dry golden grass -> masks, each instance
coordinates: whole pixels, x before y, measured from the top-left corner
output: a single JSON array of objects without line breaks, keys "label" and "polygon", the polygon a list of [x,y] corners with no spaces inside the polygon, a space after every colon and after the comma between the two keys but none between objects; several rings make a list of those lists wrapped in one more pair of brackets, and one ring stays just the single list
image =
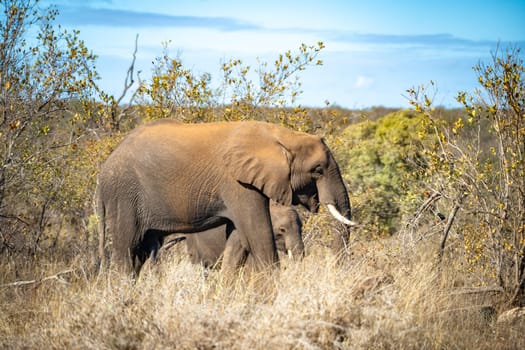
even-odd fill
[{"label": "dry golden grass", "polygon": [[[283,261],[281,269],[270,276],[255,276],[248,280],[225,281],[218,272],[213,271],[205,278],[200,267],[191,265],[179,250],[172,251],[157,265],[147,267],[135,283],[113,274],[90,275],[81,256],[68,265],[58,262],[28,266],[23,271],[17,266],[19,277],[15,278],[12,263],[6,261],[1,267],[0,292],[0,348],[13,349],[350,349],[506,349],[525,348],[525,341],[522,334],[523,324],[498,327],[485,305],[497,305],[496,299],[452,292],[461,278],[453,264],[447,264],[439,273],[434,269],[431,245],[408,249],[395,238],[369,242],[352,241],[349,256],[339,260],[325,247],[312,240],[307,243],[307,257],[300,263]],[[12,281],[50,276],[70,269],[74,271],[38,282],[15,286]]]}]

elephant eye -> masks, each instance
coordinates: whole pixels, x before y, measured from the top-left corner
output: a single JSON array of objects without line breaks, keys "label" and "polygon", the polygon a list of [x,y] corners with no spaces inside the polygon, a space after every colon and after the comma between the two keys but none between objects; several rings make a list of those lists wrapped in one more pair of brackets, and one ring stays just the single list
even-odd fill
[{"label": "elephant eye", "polygon": [[318,178],[322,176],[323,175],[323,171],[324,171],[322,167],[322,166],[319,165],[314,168],[312,173],[313,173],[314,178]]}]

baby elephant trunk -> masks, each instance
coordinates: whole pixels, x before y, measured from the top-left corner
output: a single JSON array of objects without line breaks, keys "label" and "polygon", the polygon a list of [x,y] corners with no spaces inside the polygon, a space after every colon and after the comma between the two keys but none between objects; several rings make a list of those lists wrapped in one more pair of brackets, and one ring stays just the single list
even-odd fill
[{"label": "baby elephant trunk", "polygon": [[288,256],[291,260],[301,260],[304,256],[305,252],[304,251],[304,244],[302,240],[302,237],[286,237],[285,241],[286,251],[286,252]]}]

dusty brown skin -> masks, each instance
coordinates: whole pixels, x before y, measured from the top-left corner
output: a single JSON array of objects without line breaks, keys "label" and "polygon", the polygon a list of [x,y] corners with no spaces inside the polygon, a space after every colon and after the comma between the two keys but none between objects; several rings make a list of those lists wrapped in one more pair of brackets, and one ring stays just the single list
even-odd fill
[{"label": "dusty brown skin", "polygon": [[314,213],[320,203],[333,206],[339,214],[338,219],[352,220],[349,199],[336,162],[321,138],[268,123],[251,121],[198,124],[182,124],[168,120],[160,120],[138,128],[128,135],[112,153],[101,167],[97,189],[97,204],[100,221],[100,251],[103,261],[106,230],[112,235],[112,264],[125,271],[138,273],[147,258],[156,255],[166,234],[200,232],[229,223],[233,224],[245,249],[253,260],[256,269],[278,264],[278,256],[272,230],[269,208],[269,198],[285,206],[301,204]]},{"label": "dusty brown skin", "polygon": [[[206,267],[211,267],[216,266],[220,262],[224,252],[229,252],[224,256],[223,269],[230,271],[243,266],[248,255],[248,251],[243,246],[238,233],[231,224],[228,224],[199,233],[178,235],[171,241],[176,242],[184,240],[186,244],[187,251],[191,261],[195,264],[200,264]],[[302,223],[296,210],[291,207],[283,206],[270,200],[270,213],[274,238],[277,250],[280,251],[294,259],[301,259],[304,255],[304,244],[302,238]]]}]

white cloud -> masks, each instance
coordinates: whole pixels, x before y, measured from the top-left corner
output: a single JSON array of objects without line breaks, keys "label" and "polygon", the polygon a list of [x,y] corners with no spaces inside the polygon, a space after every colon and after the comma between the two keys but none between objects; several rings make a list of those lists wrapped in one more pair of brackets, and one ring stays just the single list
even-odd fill
[{"label": "white cloud", "polygon": [[372,78],[364,76],[358,76],[354,84],[354,87],[357,88],[366,88],[371,86],[372,84],[373,86],[374,81]]}]

